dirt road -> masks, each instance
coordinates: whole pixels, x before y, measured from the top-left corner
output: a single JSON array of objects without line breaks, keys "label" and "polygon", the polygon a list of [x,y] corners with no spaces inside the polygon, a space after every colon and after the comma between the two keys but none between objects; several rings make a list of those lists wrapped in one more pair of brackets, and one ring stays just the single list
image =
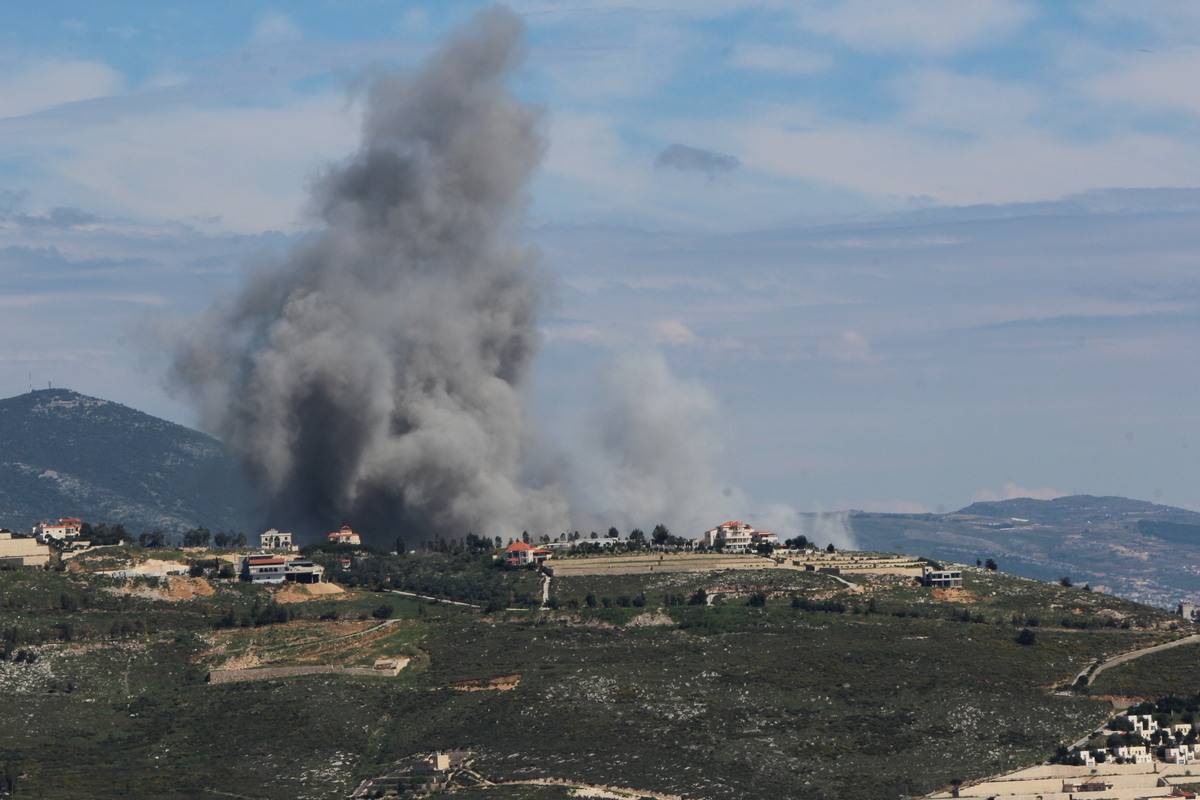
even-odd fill
[{"label": "dirt road", "polygon": [[1101,663],[1093,669],[1089,667],[1081,671],[1076,677],[1074,682],[1076,685],[1081,678],[1085,679],[1085,686],[1091,686],[1100,674],[1111,667],[1154,653],[1159,652],[1190,643],[1200,643],[1200,634],[1193,634],[1173,641],[1136,650],[1117,655]]}]

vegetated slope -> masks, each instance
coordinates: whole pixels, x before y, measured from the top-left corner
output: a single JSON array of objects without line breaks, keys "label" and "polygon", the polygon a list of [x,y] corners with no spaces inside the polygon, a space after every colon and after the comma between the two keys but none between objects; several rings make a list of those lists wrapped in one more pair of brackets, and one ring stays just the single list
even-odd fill
[{"label": "vegetated slope", "polygon": [[1020,499],[975,503],[950,514],[879,514],[854,512],[849,521],[860,547],[922,553],[931,557],[974,563],[976,559],[994,558],[1004,569],[1026,576],[1053,581],[1063,576],[1146,603],[1167,607],[1184,598],[1200,599],[1200,571],[1194,565],[1200,562],[1200,512],[1125,498],[1079,495],[1048,500]]},{"label": "vegetated slope", "polygon": [[154,529],[176,531],[196,526],[245,529],[252,523],[250,494],[237,467],[217,439],[112,402],[61,389],[35,391],[0,401],[0,525],[23,530],[42,519],[73,515],[92,522],[123,523],[132,533]]},{"label": "vegetated slope", "polygon": [[[415,754],[438,749],[472,748],[481,774],[495,780],[556,778],[713,800],[773,797],[842,798],[907,796],[1041,760],[1109,715],[1108,703],[1085,695],[1051,692],[1094,660],[1179,635],[1162,613],[1103,595],[971,569],[961,593],[932,592],[895,577],[860,578],[859,592],[819,575],[764,576],[686,575],[687,587],[650,574],[611,588],[645,598],[644,608],[564,608],[589,586],[564,587],[558,611],[482,614],[444,604],[421,604],[383,592],[351,591],[344,598],[289,606],[302,622],[216,629],[228,608],[238,618],[270,606],[268,587],[218,584],[214,594],[176,603],[125,596],[110,580],[78,573],[0,572],[0,630],[13,630],[14,648],[37,652],[37,659],[0,659],[0,767],[19,777],[18,796],[61,798],[248,796],[267,798],[344,798],[353,784]],[[383,603],[398,622],[369,647],[415,646],[421,667],[388,679],[320,675],[219,685],[205,683],[205,670],[241,653],[233,644],[248,637],[265,642],[310,641],[326,625],[331,637]],[[342,580],[385,587],[424,571],[410,559],[373,555],[356,561]],[[715,607],[670,604],[695,583],[738,590]],[[522,676],[511,692],[459,691],[455,686],[505,675]],[[486,554],[473,569],[503,580],[525,576],[493,569]],[[1031,645],[1014,641],[1027,625],[1036,632]],[[104,736],[63,736],[63,730],[104,731]],[[754,591],[769,592],[760,606],[748,604]],[[654,625],[630,622],[651,613]]]}]

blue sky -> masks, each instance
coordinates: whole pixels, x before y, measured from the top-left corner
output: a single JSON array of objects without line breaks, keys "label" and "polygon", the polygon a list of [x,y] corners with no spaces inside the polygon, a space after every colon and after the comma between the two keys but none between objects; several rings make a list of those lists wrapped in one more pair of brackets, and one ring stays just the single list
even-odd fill
[{"label": "blue sky", "polygon": [[[556,437],[571,438],[602,366],[621,353],[651,350],[714,404],[720,481],[743,488],[754,501],[807,508],[938,509],[1011,494],[1117,493],[1200,508],[1199,282],[1200,196],[1200,6],[1189,2],[1019,2],[1015,0],[588,2],[528,1],[511,5],[528,23],[529,56],[514,89],[546,110],[547,153],[533,191],[528,225],[554,286],[530,405]],[[195,313],[306,230],[305,187],[322,166],[355,147],[361,82],[373,69],[413,64],[480,4],[320,0],[288,3],[49,2],[0,8],[0,395],[53,381],[191,423],[187,404],[165,393],[153,333],[162,321]]]}]

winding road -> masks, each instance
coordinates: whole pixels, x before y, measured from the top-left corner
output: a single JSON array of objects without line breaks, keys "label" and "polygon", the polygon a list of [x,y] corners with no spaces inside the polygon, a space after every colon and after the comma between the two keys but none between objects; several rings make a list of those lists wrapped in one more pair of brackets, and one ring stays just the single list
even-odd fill
[{"label": "winding road", "polygon": [[1182,638],[1117,655],[1110,658],[1093,667],[1086,668],[1079,673],[1074,680],[1073,685],[1077,684],[1081,678],[1085,680],[1084,686],[1091,686],[1100,674],[1111,667],[1154,653],[1191,643],[1200,643],[1200,634],[1193,634]]}]

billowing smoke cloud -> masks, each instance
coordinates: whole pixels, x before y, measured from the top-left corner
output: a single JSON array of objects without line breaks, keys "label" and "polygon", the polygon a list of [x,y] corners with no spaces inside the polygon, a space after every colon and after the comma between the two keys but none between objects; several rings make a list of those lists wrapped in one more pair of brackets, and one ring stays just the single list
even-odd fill
[{"label": "billowing smoke cloud", "polygon": [[556,487],[529,488],[521,481],[523,429],[522,386],[537,345],[536,320],[540,299],[535,253],[517,235],[529,177],[544,151],[538,112],[509,95],[504,83],[521,57],[521,24],[512,13],[493,9],[479,15],[413,76],[381,75],[368,88],[361,144],[354,156],[327,171],[314,185],[312,203],[321,225],[312,238],[257,278],[234,300],[210,311],[180,349],[174,362],[173,386],[198,404],[204,424],[236,450],[271,500],[271,522],[308,529],[345,519],[380,538],[401,533],[416,537],[563,529],[567,504]]},{"label": "billowing smoke cloud", "polygon": [[822,545],[832,542],[839,547],[853,547],[853,539],[844,514],[803,514],[787,504],[757,504],[747,492],[722,480],[730,457],[734,457],[723,437],[719,406],[705,385],[677,377],[660,353],[642,352],[618,356],[601,377],[595,410],[584,429],[590,434],[576,450],[575,466],[579,496],[573,501],[573,507],[595,509],[598,524],[616,523],[627,529],[634,526],[645,528],[663,521],[675,534],[691,538],[733,516],[786,537],[802,534]]}]

